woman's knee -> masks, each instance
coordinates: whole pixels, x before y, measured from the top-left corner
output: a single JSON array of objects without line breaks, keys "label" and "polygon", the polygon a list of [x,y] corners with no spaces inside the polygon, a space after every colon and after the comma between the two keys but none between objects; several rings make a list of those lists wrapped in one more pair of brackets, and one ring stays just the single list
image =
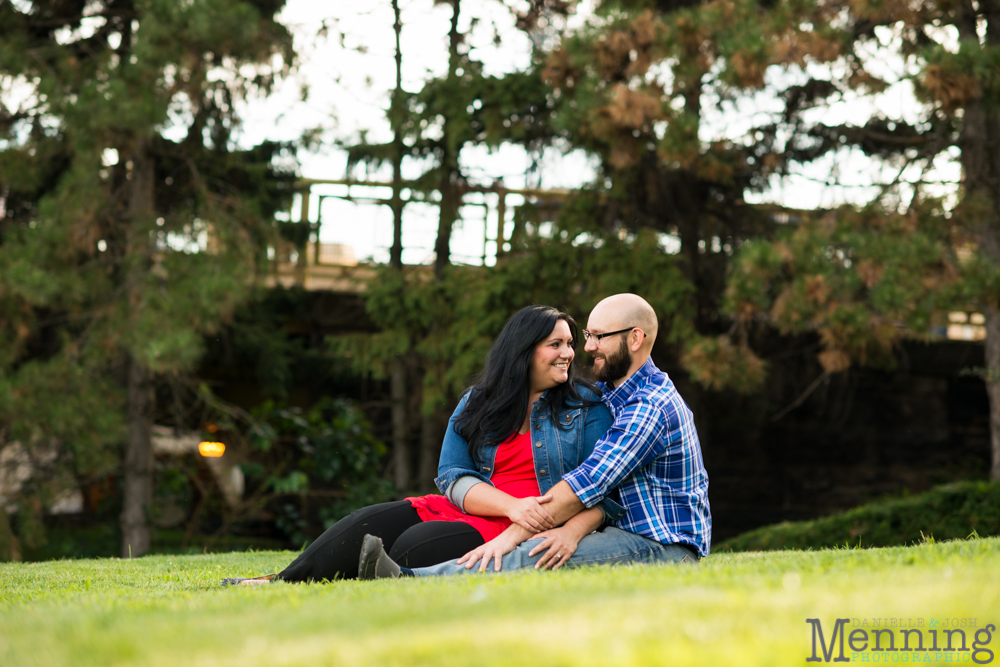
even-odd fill
[{"label": "woman's knee", "polygon": [[395,562],[407,567],[421,567],[435,564],[456,558],[481,545],[484,541],[479,533],[467,525],[448,522],[425,522],[404,531],[390,548],[388,554]]}]

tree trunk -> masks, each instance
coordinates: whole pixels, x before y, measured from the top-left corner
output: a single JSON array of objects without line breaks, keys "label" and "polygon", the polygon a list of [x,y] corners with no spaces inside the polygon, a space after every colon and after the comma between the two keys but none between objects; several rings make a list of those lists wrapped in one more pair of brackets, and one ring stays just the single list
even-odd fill
[{"label": "tree trunk", "polygon": [[[122,557],[140,556],[148,552],[150,547],[150,533],[147,515],[152,502],[152,452],[151,442],[155,403],[151,370],[130,351],[127,353],[128,367],[127,390],[127,416],[128,436],[125,453],[123,507],[121,518],[122,538]],[[144,275],[148,268],[153,248],[148,231],[155,216],[154,199],[154,165],[148,153],[148,141],[142,138],[136,138],[131,157],[133,164],[129,196],[127,250],[132,259],[125,275],[128,302],[132,312],[132,320],[137,322],[143,299]]]},{"label": "tree trunk", "polygon": [[[17,562],[22,559],[21,544],[13,530],[4,504],[0,504],[0,562],[5,562],[10,561]],[[0,428],[0,454],[5,447],[11,444],[6,441],[6,431]],[[0,470],[0,475],[6,471]]]},{"label": "tree trunk", "polygon": [[422,493],[432,492],[435,488],[434,483],[441,451],[443,436],[441,426],[443,419],[439,410],[435,410],[432,414],[423,416],[420,441],[420,457],[417,482],[418,490]]},{"label": "tree trunk", "polygon": [[[964,110],[960,142],[964,184],[963,205],[968,211],[969,222],[975,231],[980,253],[996,269],[1000,269],[1000,110],[981,97],[968,103]],[[985,380],[990,401],[991,449],[991,480],[1000,479],[1000,314],[1000,303],[989,293],[981,303],[986,322],[986,365]],[[980,15],[970,1],[966,0],[960,3],[956,25],[959,30],[959,36],[967,45],[980,42],[977,27]],[[1000,48],[1000,18],[986,10],[988,22],[984,47]]]},{"label": "tree trunk", "polygon": [[14,533],[9,520],[5,507],[0,506],[0,562],[6,562],[10,561],[17,562],[22,558],[20,542]]},{"label": "tree trunk", "polygon": [[[702,314],[705,307],[703,300],[701,257],[702,250],[701,243],[709,242],[703,238],[702,221],[704,202],[702,198],[703,194],[700,179],[690,170],[686,169],[674,176],[673,191],[674,212],[677,217],[678,235],[681,241],[681,254],[687,261],[683,269],[686,277],[694,288],[692,295],[695,305],[695,322],[700,325],[703,319]],[[684,113],[689,118],[696,119],[691,141],[697,143],[702,108],[701,101],[705,75],[698,73],[691,75],[683,85],[685,98]]]},{"label": "tree trunk", "polygon": [[439,223],[435,245],[435,255],[434,272],[436,280],[443,280],[445,267],[450,264],[450,238],[454,224],[458,216],[459,201],[461,196],[459,192],[458,185],[453,178],[457,170],[453,171],[449,168],[445,170],[445,177],[439,185],[441,196]]},{"label": "tree trunk", "polygon": [[390,266],[397,269],[402,269],[402,220],[403,204],[401,196],[402,184],[401,168],[404,149],[402,126],[403,116],[403,95],[401,69],[402,58],[400,41],[402,24],[399,0],[392,0],[394,15],[396,84],[391,103],[390,118],[393,131],[393,167],[391,208],[393,212],[393,239],[390,251]]},{"label": "tree trunk", "polygon": [[408,406],[406,366],[402,357],[397,357],[393,362],[390,382],[394,473],[394,483],[399,491],[404,492],[410,488],[412,478],[411,461],[411,454],[409,445],[406,414]]},{"label": "tree trunk", "polygon": [[[441,142],[442,152],[439,185],[441,197],[439,224],[435,246],[435,259],[434,270],[436,279],[443,279],[444,269],[450,262],[450,238],[454,223],[458,216],[461,199],[460,171],[458,162],[460,147],[456,142],[456,133],[454,126],[456,119],[445,117]],[[461,0],[452,0],[453,12],[449,35],[449,61],[448,80],[454,83],[458,75],[459,59],[458,50],[462,36],[458,29]]]},{"label": "tree trunk", "polygon": [[991,457],[990,480],[1000,480],[1000,313],[995,307],[985,308],[986,344],[986,365],[987,371],[984,378],[989,398],[990,413]]},{"label": "tree trunk", "polygon": [[124,477],[123,511],[121,517],[122,539],[122,557],[134,557],[148,553],[150,546],[150,533],[147,514],[152,502],[152,454],[151,441],[155,400],[151,375],[148,369],[130,355],[128,377],[128,407],[127,411],[128,435],[125,458]]}]

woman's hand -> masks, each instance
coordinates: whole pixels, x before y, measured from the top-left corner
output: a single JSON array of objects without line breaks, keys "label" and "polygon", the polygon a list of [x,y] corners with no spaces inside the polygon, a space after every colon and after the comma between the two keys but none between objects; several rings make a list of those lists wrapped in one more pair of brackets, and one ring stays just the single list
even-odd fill
[{"label": "woman's hand", "polygon": [[507,509],[507,517],[513,523],[519,525],[532,533],[537,533],[554,527],[555,523],[553,518],[541,504],[552,500],[551,494],[538,497],[528,497],[515,500]]},{"label": "woman's hand", "polygon": [[533,539],[543,538],[542,542],[536,546],[529,552],[529,556],[533,556],[547,549],[547,551],[535,565],[535,569],[557,569],[564,565],[576,551],[581,538],[575,530],[564,526],[539,533],[533,536]]},{"label": "woman's hand", "polygon": [[503,556],[512,551],[521,543],[532,536],[532,531],[528,531],[517,524],[513,524],[496,538],[469,552],[457,560],[458,565],[465,563],[466,569],[472,569],[478,561],[480,564],[479,571],[484,572],[490,561],[494,559],[496,572],[501,570]]}]

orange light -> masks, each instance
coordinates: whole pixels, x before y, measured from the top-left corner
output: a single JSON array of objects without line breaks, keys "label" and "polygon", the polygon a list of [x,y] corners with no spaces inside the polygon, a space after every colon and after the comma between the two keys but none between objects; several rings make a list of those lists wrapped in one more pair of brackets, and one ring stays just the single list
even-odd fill
[{"label": "orange light", "polygon": [[211,423],[207,423],[205,427],[206,430],[210,433],[214,433],[218,432],[219,429],[215,424]]},{"label": "orange light", "polygon": [[200,442],[198,446],[199,452],[203,457],[221,457],[225,451],[225,447],[224,443],[218,442],[209,442]]}]

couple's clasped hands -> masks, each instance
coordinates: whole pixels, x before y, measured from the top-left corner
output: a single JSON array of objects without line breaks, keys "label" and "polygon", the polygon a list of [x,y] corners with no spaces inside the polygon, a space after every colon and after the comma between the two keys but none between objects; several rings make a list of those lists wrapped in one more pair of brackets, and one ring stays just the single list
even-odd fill
[{"label": "couple's clasped hands", "polygon": [[514,524],[521,526],[532,534],[538,533],[555,527],[555,521],[543,505],[551,501],[553,497],[550,493],[542,496],[513,499],[506,511],[507,518]]},{"label": "couple's clasped hands", "polygon": [[541,543],[537,545],[529,552],[529,557],[545,551],[543,555],[535,565],[535,569],[559,569],[575,552],[580,539],[574,532],[565,526],[555,528],[555,521],[543,505],[553,500],[551,493],[542,496],[517,499],[508,507],[507,516],[513,524],[497,537],[483,545],[469,552],[457,560],[457,564],[465,564],[467,569],[472,569],[478,563],[480,572],[484,572],[492,560],[496,571],[500,571],[503,556],[512,551],[523,542],[529,539],[542,539]]}]

